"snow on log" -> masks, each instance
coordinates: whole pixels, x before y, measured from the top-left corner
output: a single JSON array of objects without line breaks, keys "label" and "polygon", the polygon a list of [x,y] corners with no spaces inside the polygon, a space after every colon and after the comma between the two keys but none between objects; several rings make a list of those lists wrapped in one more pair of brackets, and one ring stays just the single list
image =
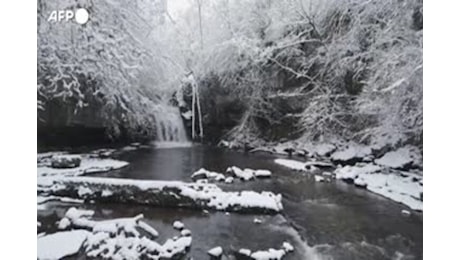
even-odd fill
[{"label": "snow on log", "polygon": [[[49,178],[43,177],[37,179],[39,193],[44,193],[49,195],[69,197],[91,201],[91,200],[105,202],[128,203],[133,203],[156,206],[171,207],[179,207],[201,209],[209,209],[225,211],[246,212],[256,212],[272,214],[282,211],[281,194],[276,194],[264,191],[260,193],[252,191],[226,192],[221,190],[218,186],[211,184],[186,183],[178,181],[154,181],[108,178],[84,177],[77,177]],[[103,193],[110,195],[103,196]]]}]

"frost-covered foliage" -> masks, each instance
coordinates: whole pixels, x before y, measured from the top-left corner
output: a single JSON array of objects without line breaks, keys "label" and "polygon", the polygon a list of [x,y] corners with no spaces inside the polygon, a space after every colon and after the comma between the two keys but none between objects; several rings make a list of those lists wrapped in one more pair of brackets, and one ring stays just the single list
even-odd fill
[{"label": "frost-covered foliage", "polygon": [[[169,57],[163,56],[163,52],[168,46],[156,35],[164,22],[165,1],[159,0],[149,1],[139,0],[133,1],[105,0],[95,1],[75,0],[57,1],[38,1],[38,79],[37,86],[39,121],[45,124],[53,124],[59,113],[64,113],[63,125],[76,121],[87,126],[106,127],[112,137],[117,137],[121,134],[151,136],[155,134],[154,127],[153,112],[157,110],[156,103],[172,84],[177,84],[176,77],[170,75],[174,72]],[[89,21],[83,25],[72,22],[48,22],[48,17],[52,10],[74,9],[85,7],[91,15]]]},{"label": "frost-covered foliage", "polygon": [[[291,131],[301,132],[309,140],[339,137],[365,143],[383,142],[393,144],[406,141],[421,145],[423,117],[422,112],[422,78],[423,62],[422,57],[423,17],[422,1],[416,0],[400,1],[396,0],[380,1],[348,0],[344,1],[332,0],[328,1],[310,0],[254,1],[241,0],[237,1],[208,1],[203,8],[203,39],[201,44],[198,30],[191,34],[190,43],[194,67],[201,82],[209,82],[227,90],[244,101],[246,112],[241,118],[240,124],[232,132],[234,137],[241,133],[245,136],[261,135],[267,125],[274,126],[291,122]],[[185,28],[198,28],[199,19],[196,14],[196,6],[192,6],[183,22]],[[279,99],[291,106],[290,110],[279,105]]]}]

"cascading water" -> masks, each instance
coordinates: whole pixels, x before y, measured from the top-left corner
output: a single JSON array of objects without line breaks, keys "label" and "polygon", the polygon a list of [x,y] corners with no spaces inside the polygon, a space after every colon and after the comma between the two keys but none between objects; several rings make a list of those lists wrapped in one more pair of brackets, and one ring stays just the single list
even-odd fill
[{"label": "cascading water", "polygon": [[180,112],[178,108],[168,105],[158,105],[157,113],[156,111],[155,115],[156,135],[156,140],[154,143],[157,148],[182,147],[191,146],[191,142],[188,140]]}]

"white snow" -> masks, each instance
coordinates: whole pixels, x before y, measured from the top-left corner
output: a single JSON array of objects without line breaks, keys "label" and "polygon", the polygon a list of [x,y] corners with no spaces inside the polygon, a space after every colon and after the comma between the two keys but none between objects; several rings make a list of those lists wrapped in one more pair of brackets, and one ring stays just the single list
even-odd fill
[{"label": "white snow", "polygon": [[204,206],[220,210],[226,210],[234,208],[238,209],[245,208],[258,208],[270,210],[278,212],[283,209],[281,202],[282,198],[281,194],[277,195],[271,192],[256,192],[252,191],[226,192],[222,190],[217,186],[212,184],[208,184],[186,183],[178,181],[161,181],[139,180],[112,178],[86,177],[65,177],[59,178],[55,177],[51,178],[42,177],[37,179],[38,187],[44,190],[49,189],[58,189],[66,187],[61,183],[81,183],[105,185],[109,185],[113,187],[134,186],[141,190],[161,190],[165,188],[176,188],[180,190],[180,195],[187,197],[195,201],[202,201]]},{"label": "white snow", "polygon": [[269,248],[271,249],[269,249],[265,251],[257,251],[251,254],[251,258],[255,259],[256,260],[281,260],[284,256],[286,253],[287,252],[281,249],[280,250]]},{"label": "white snow", "polygon": [[173,226],[175,229],[182,230],[184,228],[184,224],[181,222],[176,220],[175,222],[174,220]]},{"label": "white snow", "polygon": [[402,168],[410,164],[421,165],[421,155],[419,150],[415,147],[410,146],[406,146],[398,149],[395,151],[391,151],[387,153],[381,158],[375,160],[375,163],[386,167],[395,168]]},{"label": "white snow", "polygon": [[254,218],[253,222],[257,224],[263,223],[262,222],[262,220],[258,218]]},{"label": "white snow", "polygon": [[192,111],[188,110],[190,111],[183,112],[181,115],[185,118],[183,119],[190,120],[192,116]]},{"label": "white snow", "polygon": [[401,213],[404,215],[409,216],[411,214],[410,211],[406,210],[402,210]]},{"label": "white snow", "polygon": [[325,178],[321,176],[317,175],[314,176],[316,182],[324,182],[325,180]]},{"label": "white snow", "polygon": [[337,151],[330,155],[332,160],[341,161],[346,161],[350,160],[354,158],[363,158],[371,154],[371,148],[367,146],[363,146],[355,144],[351,144],[353,145],[350,145],[346,148],[342,150]]},{"label": "white snow", "polygon": [[360,174],[373,173],[381,170],[382,168],[379,166],[371,164],[358,164],[355,166],[350,166],[348,165],[344,167],[336,169],[335,172],[336,178],[339,179],[349,180],[353,180],[359,176]]},{"label": "white snow", "polygon": [[184,229],[182,230],[181,231],[181,235],[184,236],[191,236],[191,231],[188,229]]},{"label": "white snow", "polygon": [[381,167],[373,164],[359,164],[356,166],[346,166],[335,171],[336,177],[338,179],[344,179],[353,180],[356,186],[365,187],[370,191],[378,194],[400,203],[404,204],[414,210],[423,210],[423,203],[420,199],[420,195],[423,191],[423,187],[418,181],[414,182],[412,176],[408,175],[405,177],[397,174],[387,173],[389,174],[380,173]]},{"label": "white snow", "polygon": [[217,257],[221,256],[223,252],[223,251],[222,247],[218,246],[220,247],[217,247],[210,249],[207,253],[212,256]]},{"label": "white snow", "polygon": [[130,164],[127,162],[111,159],[92,158],[86,157],[82,157],[81,163],[79,167],[66,169],[60,169],[52,168],[49,166],[37,166],[37,173],[39,177],[50,176],[75,176],[98,172],[103,172],[122,168]]},{"label": "white snow", "polygon": [[[67,222],[73,228],[82,228],[87,230],[73,230],[68,232],[83,232],[84,238],[79,240],[72,237],[58,239],[60,243],[67,245],[78,243],[72,250],[66,250],[66,254],[59,253],[62,256],[52,257],[46,255],[38,259],[58,259],[66,255],[77,253],[83,242],[84,251],[87,257],[110,259],[138,259],[142,256],[149,255],[155,259],[168,259],[177,254],[185,252],[186,248],[190,247],[192,240],[190,233],[182,235],[166,241],[163,245],[160,244],[150,239],[158,236],[158,232],[152,227],[140,220],[143,216],[142,214],[131,218],[123,218],[97,221],[89,218],[95,213],[90,210],[86,210],[70,208],[66,213],[64,218],[59,223]],[[50,249],[51,245],[45,246],[41,246],[39,237],[39,251],[48,252],[60,251],[55,249]],[[150,237],[143,236],[137,229],[144,230]],[[60,244],[55,242],[55,247]]]},{"label": "white snow", "polygon": [[66,256],[69,256],[77,253],[85,240],[91,233],[85,230],[74,230],[70,231],[66,231],[38,237],[37,242],[37,259],[60,259]]},{"label": "white snow", "polygon": [[251,254],[251,250],[243,248],[238,251],[238,252],[243,255],[250,256]]},{"label": "white snow", "polygon": [[294,247],[288,242],[283,242],[282,246],[286,252],[290,252],[294,251]]},{"label": "white snow", "polygon": [[203,175],[205,179],[212,179],[216,181],[223,181],[225,180],[225,176],[224,175],[220,173],[207,170],[203,168],[200,169],[192,174],[191,177],[193,179],[199,178]]},{"label": "white snow", "polygon": [[272,174],[269,170],[265,170],[260,169],[256,170],[255,169],[254,176],[257,177],[261,178],[271,177],[271,173]]},{"label": "white snow", "polygon": [[234,179],[234,178],[230,176],[226,178],[225,179],[225,183],[233,183]]},{"label": "white snow", "polygon": [[298,161],[294,160],[286,159],[275,159],[274,162],[283,166],[296,170],[302,171],[306,170],[305,167],[305,163],[303,162]]},{"label": "white snow", "polygon": [[67,218],[63,218],[59,221],[58,228],[59,229],[64,229],[68,228],[71,224],[70,220]]},{"label": "white snow", "polygon": [[254,174],[254,170],[246,168],[247,169],[242,170],[239,168],[235,166],[234,166],[227,168],[226,172],[230,172],[234,174],[236,177],[246,181],[253,179],[255,177]]},{"label": "white snow", "polygon": [[87,187],[81,186],[78,189],[78,194],[81,198],[82,197],[86,195],[94,193],[93,192],[92,190]]}]

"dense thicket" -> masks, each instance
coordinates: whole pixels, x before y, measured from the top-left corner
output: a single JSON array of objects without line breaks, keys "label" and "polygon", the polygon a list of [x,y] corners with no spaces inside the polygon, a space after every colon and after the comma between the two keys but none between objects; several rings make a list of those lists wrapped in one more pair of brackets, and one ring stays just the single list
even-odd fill
[{"label": "dense thicket", "polygon": [[[71,100],[78,111],[88,103],[99,104],[99,98],[103,99],[103,121],[112,126],[122,125],[130,129],[152,129],[150,117],[156,103],[155,94],[159,88],[165,93],[190,93],[189,84],[181,84],[181,78],[193,73],[200,94],[205,128],[205,138],[216,140],[222,137],[243,140],[274,140],[302,138],[306,140],[351,140],[364,143],[381,142],[392,144],[407,143],[422,145],[422,83],[423,62],[422,58],[423,20],[422,1],[418,0],[327,0],[239,0],[229,1],[191,0],[187,10],[180,15],[172,16],[166,12],[158,23],[151,14],[145,15],[137,5],[124,3],[122,7],[118,1],[99,1],[91,7],[96,13],[100,11],[88,25],[91,29],[70,25],[61,33],[71,33],[73,29],[83,40],[63,42],[62,37],[48,35],[56,29],[39,22],[39,98],[39,107],[43,107],[55,99]],[[56,95],[56,88],[66,89],[65,94]],[[185,94],[184,99],[191,109],[191,98]],[[150,7],[152,2],[146,1],[145,5]]]},{"label": "dense thicket", "polygon": [[360,142],[410,142],[421,145],[423,117],[422,112],[422,55],[423,19],[422,1],[413,0],[363,1],[359,0],[337,1],[240,1],[211,2],[204,32],[205,45],[202,52],[201,77],[204,86],[215,85],[227,89],[246,104],[246,110],[237,127],[233,129],[233,136],[240,138],[249,134],[277,139],[284,137],[293,138],[301,136],[311,140],[329,138],[353,140]]},{"label": "dense thicket", "polygon": [[[161,1],[126,1],[110,0],[90,1],[72,0],[60,1],[39,1],[38,8],[38,69],[37,74],[38,114],[39,126],[44,126],[50,131],[50,127],[71,127],[77,125],[105,129],[107,137],[118,138],[122,135],[133,138],[140,137],[153,137],[155,127],[153,117],[153,113],[171,83],[172,63],[162,54],[168,47],[156,37],[155,26],[160,25],[164,19],[162,11],[165,7]],[[52,10],[75,10],[82,7],[90,12],[90,21],[82,26],[72,21],[55,23],[47,21]]]}]

